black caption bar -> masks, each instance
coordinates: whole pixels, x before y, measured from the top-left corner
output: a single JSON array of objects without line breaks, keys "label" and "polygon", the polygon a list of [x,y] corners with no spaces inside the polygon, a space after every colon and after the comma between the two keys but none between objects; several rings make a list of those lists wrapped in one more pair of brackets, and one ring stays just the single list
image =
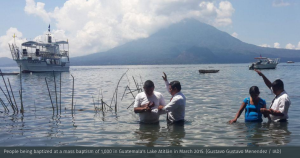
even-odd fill
[{"label": "black caption bar", "polygon": [[86,158],[115,157],[126,157],[131,158],[144,156],[142,157],[161,157],[165,158],[172,157],[214,157],[239,157],[246,158],[244,157],[267,158],[277,158],[287,157],[291,158],[295,157],[299,157],[299,151],[300,147],[248,147],[250,148],[242,147],[198,147],[161,147],[152,148],[140,147],[76,147],[0,147],[0,158],[13,158],[17,157],[24,158],[30,158],[41,157],[45,158],[49,157],[62,158],[73,158],[82,157]]}]

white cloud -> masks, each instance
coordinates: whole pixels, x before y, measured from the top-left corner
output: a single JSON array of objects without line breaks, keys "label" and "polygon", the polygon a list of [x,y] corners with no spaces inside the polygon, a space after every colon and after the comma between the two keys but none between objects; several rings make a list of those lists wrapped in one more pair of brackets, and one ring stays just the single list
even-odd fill
[{"label": "white cloud", "polygon": [[[64,41],[68,40],[68,39],[65,34],[65,31],[63,30],[52,30],[51,33],[52,37],[52,41],[60,41],[64,40]],[[45,31],[43,34],[38,36],[33,39],[33,41],[43,42],[47,42],[47,35],[45,34],[48,34],[48,31]]]},{"label": "white cloud", "polygon": [[300,50],[300,41],[299,41],[296,49],[299,50]]},{"label": "white cloud", "polygon": [[288,43],[285,48],[288,49],[295,49],[295,45],[294,45],[290,43]]},{"label": "white cloud", "polygon": [[176,0],[153,0],[149,1],[129,0],[124,0],[120,1],[116,0],[67,0],[62,7],[56,7],[52,12],[47,12],[44,8],[45,4],[31,0],[26,0],[25,12],[34,15],[41,17],[47,24],[50,21],[55,21],[56,28],[59,30],[62,37],[68,37],[70,44],[70,53],[72,56],[76,56],[105,51],[114,47],[125,43],[129,41],[141,38],[145,38],[152,34],[156,31],[187,18],[193,18],[206,23],[216,26],[226,26],[232,24],[231,17],[235,10],[229,1],[222,1],[218,4],[213,1],[193,0],[186,1]]},{"label": "white cloud", "polygon": [[258,46],[262,47],[270,47],[270,45],[266,44],[263,44]]},{"label": "white cloud", "polygon": [[235,32],[230,35],[236,38],[238,38],[238,34]]},{"label": "white cloud", "polygon": [[216,25],[223,26],[224,26],[228,25],[232,23],[231,17],[235,10],[230,2],[226,1],[221,1],[219,4],[219,9],[216,10],[216,11],[218,14],[216,20]]},{"label": "white cloud", "polygon": [[28,14],[33,14],[33,15],[41,17],[46,23],[50,23],[50,19],[49,15],[44,9],[45,4],[40,2],[37,2],[36,5],[34,0],[26,0],[26,5],[24,9],[24,11]]},{"label": "white cloud", "polygon": [[274,48],[280,48],[280,44],[277,42],[274,43]]},{"label": "white cloud", "polygon": [[6,32],[6,34],[0,37],[0,57],[7,57],[12,58],[11,55],[11,53],[9,49],[8,43],[12,44],[14,41],[13,35],[15,34],[16,38],[15,37],[15,42],[18,47],[20,47],[21,43],[25,42],[27,40],[23,38],[22,37],[22,33],[16,28],[12,28],[11,26]]},{"label": "white cloud", "polygon": [[288,6],[291,4],[288,2],[283,1],[285,0],[274,0],[272,4],[273,7],[283,7]]}]

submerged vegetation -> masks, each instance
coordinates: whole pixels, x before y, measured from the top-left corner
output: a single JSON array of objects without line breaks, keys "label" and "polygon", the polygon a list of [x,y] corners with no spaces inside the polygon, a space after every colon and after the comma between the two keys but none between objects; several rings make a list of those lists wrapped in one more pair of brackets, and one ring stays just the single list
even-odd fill
[{"label": "submerged vegetation", "polygon": [[[143,91],[142,86],[142,78],[140,75],[140,83],[132,75],[132,79],[134,83],[135,88],[130,88],[130,81],[127,75],[128,69],[119,79],[109,104],[105,101],[104,101],[102,89],[100,88],[98,93],[98,97],[96,98],[92,94],[91,98],[93,105],[93,110],[96,113],[102,112],[103,114],[108,111],[114,111],[116,114],[118,111],[118,99],[122,101],[125,95],[130,94],[134,99],[135,97],[134,92],[138,92],[138,93]],[[13,115],[17,115],[20,113],[23,115],[26,111],[26,106],[24,110],[23,100],[22,79],[22,73],[19,74],[20,84],[19,97],[15,97],[9,78],[7,78],[8,86],[1,70],[0,71],[1,76],[3,82],[5,86],[5,90],[0,86],[1,91],[5,97],[5,99],[0,97],[0,103],[3,108],[3,112],[7,114],[11,112],[12,109]],[[62,82],[61,71],[59,74],[59,86],[56,80],[58,78],[53,70],[53,74],[54,94],[56,96],[53,96],[53,92],[51,95],[51,88],[49,84],[49,79],[45,78],[45,84],[47,88],[47,92],[48,94],[53,115],[61,115],[62,103],[61,97],[62,91]],[[70,75],[72,78],[72,91],[70,95],[72,99],[70,105],[71,107],[72,117],[75,113],[75,107],[76,101],[74,104],[75,90],[75,78],[71,73]],[[128,84],[125,89],[121,98],[118,98],[119,88],[120,81],[126,76]],[[21,108],[19,108],[17,103],[16,98],[20,100],[20,104]],[[128,109],[134,104],[134,100],[127,108]],[[77,111],[85,111],[85,109],[80,109]],[[46,101],[46,98],[43,99]],[[64,109],[67,110],[67,108]]]}]

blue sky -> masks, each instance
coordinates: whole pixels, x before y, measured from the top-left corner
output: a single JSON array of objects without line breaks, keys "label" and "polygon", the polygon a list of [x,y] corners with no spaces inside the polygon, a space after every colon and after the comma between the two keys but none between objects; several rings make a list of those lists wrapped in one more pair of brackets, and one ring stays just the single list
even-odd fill
[{"label": "blue sky", "polygon": [[268,44],[272,46],[276,42],[281,43],[282,47],[289,43],[296,45],[300,40],[300,1],[292,0],[283,2],[291,4],[287,6],[281,6],[275,7],[272,5],[274,1],[270,0],[234,0],[230,2],[232,2],[235,12],[232,17],[233,22],[232,27],[228,27],[228,29],[224,29],[229,33],[234,32],[238,32],[238,38],[245,42],[255,44],[255,45]]},{"label": "blue sky", "polygon": [[[26,0],[1,0],[0,3],[1,8],[0,13],[0,18],[2,22],[0,26],[0,35],[4,35],[7,30],[11,27],[15,27],[22,32],[24,36],[29,38],[33,38],[39,35],[45,31],[47,29],[48,25],[39,18],[35,16],[29,15],[25,13],[24,8],[26,4]],[[55,9],[54,8],[57,6],[61,6],[63,5],[65,1],[63,0],[42,0],[39,2],[43,2],[47,5],[45,5],[45,9],[50,11]]]},{"label": "blue sky", "polygon": [[18,42],[22,42],[27,39],[38,39],[40,35],[44,34],[50,22],[54,36],[58,39],[68,39],[72,45],[73,56],[79,56],[104,51],[125,43],[129,41],[141,38],[145,38],[161,28],[166,27],[185,18],[194,18],[198,20],[212,25],[223,31],[228,33],[245,42],[261,46],[270,47],[274,47],[274,43],[277,43],[276,48],[300,49],[300,1],[294,0],[229,0],[225,1],[215,0],[189,0],[185,2],[165,0],[140,1],[124,0],[120,1],[116,0],[40,0],[0,0],[0,18],[2,22],[0,26],[0,57],[6,56],[10,56],[7,45],[12,39],[10,34],[16,31],[19,37]]}]

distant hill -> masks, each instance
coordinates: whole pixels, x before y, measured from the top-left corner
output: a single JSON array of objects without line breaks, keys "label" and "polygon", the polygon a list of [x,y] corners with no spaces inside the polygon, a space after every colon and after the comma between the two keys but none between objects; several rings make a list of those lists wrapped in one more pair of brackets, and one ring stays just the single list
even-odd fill
[{"label": "distant hill", "polygon": [[6,67],[13,66],[17,66],[17,63],[13,60],[9,58],[5,57],[0,57],[0,67]]},{"label": "distant hill", "polygon": [[209,63],[233,63],[252,62],[254,57],[262,56],[271,57],[277,57],[281,58],[281,61],[291,60],[296,61],[300,61],[300,50],[293,50],[270,48],[265,48],[243,42],[238,39],[233,37],[227,33],[221,31],[212,26],[200,22],[192,19],[187,19],[172,25],[167,28],[160,30],[154,34],[147,38],[135,40],[107,51],[84,56],[71,58],[71,65],[103,65],[146,64],[186,64]]}]

